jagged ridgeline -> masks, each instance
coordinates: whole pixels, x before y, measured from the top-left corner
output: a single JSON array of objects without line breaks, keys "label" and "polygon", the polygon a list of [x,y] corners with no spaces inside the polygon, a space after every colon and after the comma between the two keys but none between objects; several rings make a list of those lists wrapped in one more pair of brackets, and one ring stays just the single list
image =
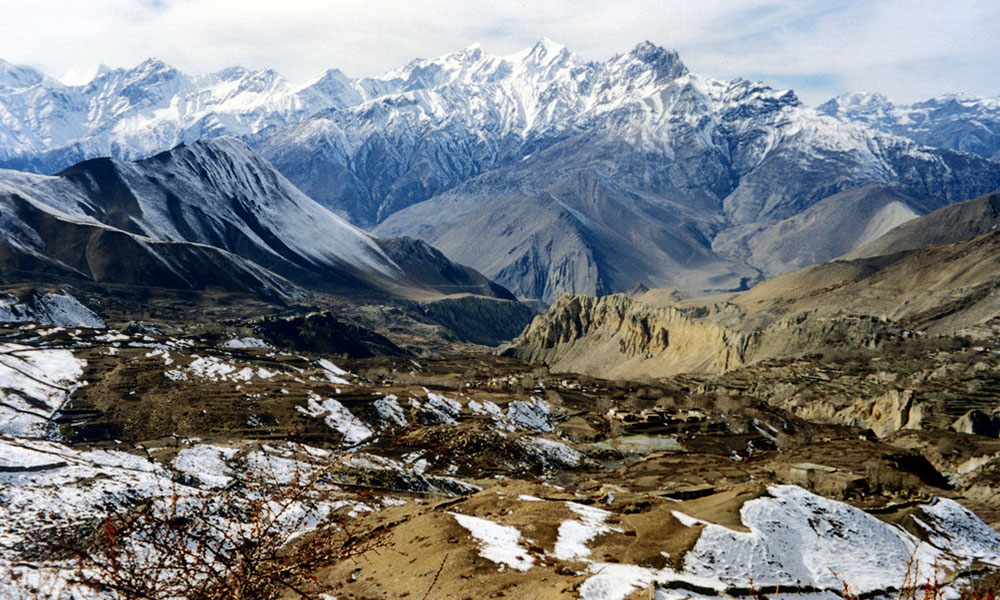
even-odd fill
[{"label": "jagged ridgeline", "polygon": [[[376,77],[354,79],[334,70],[300,86],[291,84],[276,73],[235,68],[192,78],[158,61],[102,72],[86,86],[66,87],[26,68],[6,66],[0,99],[11,116],[0,128],[4,143],[0,165],[51,173],[92,156],[142,157],[205,136],[236,135],[249,143],[300,189],[350,222],[385,236],[411,236],[429,243],[453,260],[472,267],[520,297],[551,303],[564,293],[601,294],[625,291],[637,283],[700,293],[740,289],[767,276],[833,258],[871,240],[905,220],[1000,188],[1000,166],[987,160],[996,129],[989,102],[958,98],[906,108],[912,119],[940,133],[929,137],[869,115],[897,115],[901,107],[854,111],[865,102],[836,102],[818,111],[803,105],[793,93],[746,80],[720,81],[690,72],[677,54],[646,42],[605,62],[589,62],[549,39],[509,56],[493,56],[476,46],[434,59],[420,59]],[[174,114],[156,110],[180,106]],[[808,240],[808,253],[796,252]]]}]

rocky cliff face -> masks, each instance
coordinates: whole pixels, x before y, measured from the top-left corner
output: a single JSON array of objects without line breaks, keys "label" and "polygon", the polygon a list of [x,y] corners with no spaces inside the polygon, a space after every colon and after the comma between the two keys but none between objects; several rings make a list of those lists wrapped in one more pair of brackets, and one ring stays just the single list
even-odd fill
[{"label": "rocky cliff face", "polygon": [[748,348],[752,346],[754,336],[742,334],[715,323],[694,318],[673,307],[655,307],[633,300],[622,293],[598,298],[574,295],[565,296],[555,303],[545,315],[537,317],[506,351],[515,356],[546,362],[555,370],[589,373],[600,373],[604,376],[645,376],[654,377],[684,371],[719,372],[744,364]]},{"label": "rocky cliff face", "polygon": [[751,319],[735,305],[721,307],[655,305],[619,294],[599,298],[568,295],[556,302],[546,314],[536,317],[529,327],[504,350],[509,355],[545,362],[555,371],[575,372],[604,377],[663,377],[680,373],[720,373],[759,361],[821,352],[854,351],[876,351],[909,335],[899,324],[890,321],[857,315],[825,314],[811,309],[781,318]]}]

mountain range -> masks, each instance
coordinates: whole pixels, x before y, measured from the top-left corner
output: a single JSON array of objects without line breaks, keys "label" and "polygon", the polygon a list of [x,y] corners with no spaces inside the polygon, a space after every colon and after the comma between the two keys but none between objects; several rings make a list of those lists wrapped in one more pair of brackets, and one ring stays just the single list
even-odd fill
[{"label": "mountain range", "polygon": [[961,94],[950,94],[911,104],[895,104],[881,94],[869,92],[844,93],[817,107],[819,111],[846,121],[860,122],[885,132],[910,138],[922,144],[935,147],[942,147],[975,154],[995,161],[1000,159],[1000,98],[979,98]]},{"label": "mountain range", "polygon": [[377,77],[353,79],[334,69],[303,85],[292,85],[274,72],[234,68],[194,78],[153,59],[131,69],[102,70],[91,83],[70,88],[27,68],[0,65],[1,164],[18,169],[52,173],[91,156],[141,157],[207,136],[229,135],[241,138],[301,190],[334,213],[383,237],[409,236],[426,241],[453,260],[471,266],[522,298],[551,302],[564,293],[602,294],[626,290],[637,284],[701,293],[744,288],[762,278],[841,255],[906,221],[939,207],[1000,189],[1000,166],[977,128],[995,114],[995,101],[951,102],[963,110],[904,107],[854,110],[865,102],[836,99],[817,110],[803,105],[794,93],[743,80],[721,81],[689,72],[676,53],[646,42],[605,62],[589,62],[545,38],[532,47],[508,56],[492,56],[477,45],[433,60],[420,59]]}]

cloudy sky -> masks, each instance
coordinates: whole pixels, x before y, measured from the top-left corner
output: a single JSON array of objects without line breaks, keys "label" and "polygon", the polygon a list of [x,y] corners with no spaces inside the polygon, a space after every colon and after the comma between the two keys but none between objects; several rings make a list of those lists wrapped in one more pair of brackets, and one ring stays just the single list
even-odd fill
[{"label": "cloudy sky", "polygon": [[433,57],[480,41],[489,53],[511,54],[544,36],[564,44],[585,59],[603,60],[644,40],[679,50],[682,60],[694,71],[717,78],[759,78],[777,87],[794,88],[806,102],[815,104],[845,90],[881,91],[895,101],[914,101],[953,91],[1000,97],[1000,0],[787,0],[782,2],[762,0],[487,0],[0,0],[0,59],[36,67],[53,76],[80,77],[101,63],[114,67],[131,66],[152,55],[194,75],[237,64],[252,68],[272,67],[294,81],[303,81],[333,66],[353,76],[374,75],[418,57]]}]

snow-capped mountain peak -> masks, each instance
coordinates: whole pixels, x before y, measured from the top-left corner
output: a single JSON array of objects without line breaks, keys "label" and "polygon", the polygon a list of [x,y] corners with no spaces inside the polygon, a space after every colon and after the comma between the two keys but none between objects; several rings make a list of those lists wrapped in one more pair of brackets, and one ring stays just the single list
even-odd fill
[{"label": "snow-capped mountain peak", "polygon": [[540,66],[545,66],[558,59],[561,54],[568,51],[564,45],[555,42],[543,36],[534,46],[532,46],[528,51],[524,58],[524,62],[530,62]]},{"label": "snow-capped mountain peak", "polygon": [[907,137],[928,146],[943,147],[975,154],[987,159],[1000,160],[1000,98],[982,98],[959,93],[946,94],[911,104],[897,104],[876,93],[849,92],[836,97],[819,106],[817,110],[846,122],[861,123],[888,133]]},{"label": "snow-capped mountain peak", "polygon": [[[0,63],[0,110],[7,115],[0,125],[0,165],[50,173],[86,158],[111,155],[125,159],[143,158],[181,143],[218,135],[250,136],[265,128],[297,122],[323,109],[354,105],[375,94],[366,94],[361,84],[333,70],[304,85],[293,85],[273,69],[253,70],[234,66],[208,75],[190,76],[159,59],[150,58],[130,68],[98,69],[92,78],[79,77],[80,85],[66,85],[29,68]],[[32,94],[15,93],[31,87]]]},{"label": "snow-capped mountain peak", "polygon": [[37,70],[30,67],[15,65],[0,59],[0,90],[13,89],[20,89],[30,87],[44,82],[46,78],[42,73]]},{"label": "snow-capped mountain peak", "polygon": [[[534,132],[552,130],[580,120],[591,107],[617,105],[638,88],[648,88],[687,73],[676,54],[646,42],[604,66],[586,62],[560,44],[545,37],[532,46],[510,56],[489,55],[479,44],[434,59],[418,59],[401,68],[373,78],[353,79],[333,69],[301,85],[293,85],[274,71],[233,67],[203,76],[188,76],[159,59],[150,58],[131,68],[102,69],[84,85],[66,86],[31,69],[5,64],[0,69],[0,104],[9,115],[0,126],[0,166],[51,172],[88,157],[107,155],[134,160],[204,136],[232,135],[247,139],[266,129],[291,125],[326,110],[346,110],[381,98],[390,103],[394,94],[420,94],[400,102],[419,105],[420,119],[431,122],[477,117],[496,123],[501,130],[527,139]],[[9,98],[1,90],[37,86],[39,91],[28,98]]]},{"label": "snow-capped mountain peak", "polygon": [[620,63],[627,62],[640,65],[644,65],[656,73],[661,81],[676,79],[688,73],[686,66],[682,63],[677,52],[656,45],[648,41],[639,44],[619,60]]},{"label": "snow-capped mountain peak", "polygon": [[74,87],[79,87],[87,85],[95,79],[111,71],[111,68],[101,62],[97,66],[72,68],[64,72],[57,77],[58,81],[67,86]]},{"label": "snow-capped mountain peak", "polygon": [[819,111],[836,117],[847,115],[863,116],[868,120],[875,120],[885,118],[895,107],[884,95],[874,92],[846,92],[817,107]]}]

